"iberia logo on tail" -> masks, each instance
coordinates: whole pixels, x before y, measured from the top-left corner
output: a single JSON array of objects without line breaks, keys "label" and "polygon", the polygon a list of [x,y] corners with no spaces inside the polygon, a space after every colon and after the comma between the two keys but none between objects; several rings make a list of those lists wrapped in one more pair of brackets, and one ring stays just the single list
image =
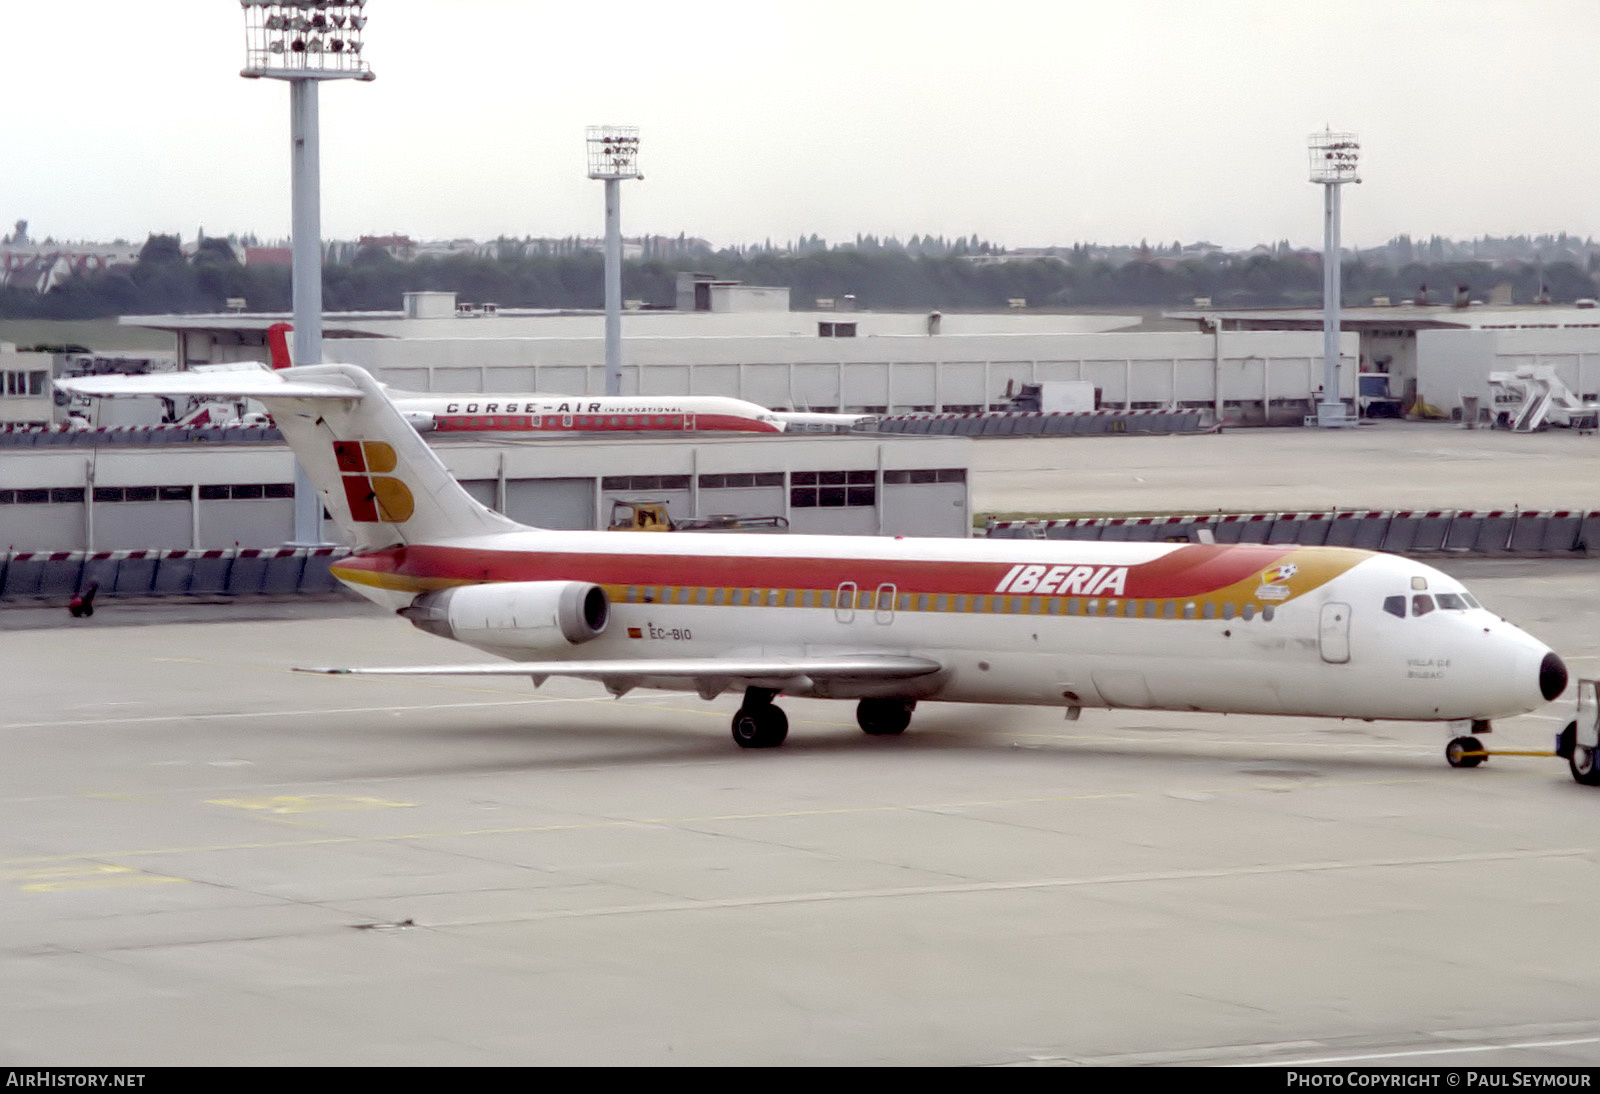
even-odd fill
[{"label": "iberia logo on tail", "polygon": [[397,459],[394,449],[388,443],[372,441],[338,441],[333,446],[352,520],[361,523],[401,523],[411,518],[415,508],[414,496],[404,482],[387,474],[395,470]]}]

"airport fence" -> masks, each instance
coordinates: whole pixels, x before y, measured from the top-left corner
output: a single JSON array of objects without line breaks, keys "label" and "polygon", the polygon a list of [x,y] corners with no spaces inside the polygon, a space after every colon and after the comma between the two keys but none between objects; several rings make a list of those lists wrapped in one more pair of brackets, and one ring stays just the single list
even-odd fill
[{"label": "airport fence", "polygon": [[341,547],[208,550],[153,550],[33,552],[0,553],[0,601],[61,600],[96,586],[96,598],[188,596],[275,596],[328,594],[341,587],[329,568],[350,551]]},{"label": "airport fence", "polygon": [[1242,514],[1238,513],[1042,520],[989,520],[984,533],[991,538],[1115,541],[1249,543],[1355,547],[1412,556],[1448,556],[1457,555],[1547,557],[1589,556],[1600,552],[1600,510],[1434,510],[1336,511]]},{"label": "airport fence", "polygon": [[142,447],[199,444],[264,444],[282,442],[281,434],[275,427],[258,425],[199,427],[158,425],[154,426],[134,426],[100,429],[71,429],[63,427],[12,427],[0,429],[0,448],[41,447],[91,448],[96,447]]},{"label": "airport fence", "polygon": [[1106,410],[1080,413],[1001,412],[955,414],[925,414],[893,415],[877,419],[869,429],[883,433],[982,436],[1084,436],[1093,435],[1189,433],[1201,431],[1208,412],[1200,410]]}]

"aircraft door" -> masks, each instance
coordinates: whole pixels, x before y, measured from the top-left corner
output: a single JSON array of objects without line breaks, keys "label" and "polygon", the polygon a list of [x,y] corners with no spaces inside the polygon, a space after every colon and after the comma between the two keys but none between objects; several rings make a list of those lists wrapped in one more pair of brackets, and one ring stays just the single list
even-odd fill
[{"label": "aircraft door", "polygon": [[879,584],[876,591],[874,611],[874,622],[880,624],[892,624],[894,617],[897,588],[893,583]]},{"label": "aircraft door", "polygon": [[1334,602],[1322,605],[1319,629],[1319,648],[1324,661],[1335,664],[1349,663],[1350,659],[1349,625],[1351,609],[1349,604]]},{"label": "aircraft door", "polygon": [[694,431],[696,427],[695,424],[695,415],[691,412],[686,412],[682,417],[682,429],[685,431]]},{"label": "aircraft door", "polygon": [[836,621],[843,623],[853,622],[855,614],[856,597],[858,586],[853,582],[845,582],[840,584],[836,590],[834,604]]}]

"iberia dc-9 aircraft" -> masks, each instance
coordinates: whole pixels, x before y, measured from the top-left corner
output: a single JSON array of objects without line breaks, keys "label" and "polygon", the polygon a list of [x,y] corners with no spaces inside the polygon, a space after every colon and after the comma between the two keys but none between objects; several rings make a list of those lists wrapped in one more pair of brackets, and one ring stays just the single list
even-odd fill
[{"label": "iberia dc-9 aircraft", "polygon": [[[1484,609],[1460,583],[1438,570],[1400,557],[1353,549],[1295,546],[697,534],[638,536],[529,528],[483,506],[463,490],[378,384],[358,366],[320,365],[282,370],[81,378],[59,385],[88,395],[200,393],[262,400],[355,551],[332,570],[344,584],[423,629],[501,658],[493,663],[308,670],[335,673],[548,677],[596,680],[617,696],[637,687],[689,690],[708,700],[730,689],[744,693],[731,732],[742,748],[776,747],[788,733],[778,695],[857,700],[857,722],[868,734],[900,734],[922,700],[1054,706],[1074,717],[1084,708],[1130,708],[1456,723],[1487,731],[1491,720],[1530,712],[1564,692],[1568,671],[1552,649]],[[1461,734],[1446,749],[1452,765],[1473,767],[1485,756],[1477,739]],[[1574,763],[1574,774],[1595,777],[1592,757]]]}]

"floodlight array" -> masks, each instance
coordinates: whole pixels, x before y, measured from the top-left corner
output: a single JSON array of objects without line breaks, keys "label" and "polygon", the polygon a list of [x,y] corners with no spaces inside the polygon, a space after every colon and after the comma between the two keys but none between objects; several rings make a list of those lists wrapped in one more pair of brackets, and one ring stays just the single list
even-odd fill
[{"label": "floodlight array", "polygon": [[1359,182],[1358,171],[1360,146],[1355,133],[1338,133],[1326,130],[1309,137],[1310,169],[1310,181],[1323,184],[1353,182]]},{"label": "floodlight array", "polygon": [[246,17],[246,62],[241,74],[247,77],[302,78],[340,78],[373,79],[373,74],[363,58],[366,0],[277,2],[273,0],[239,0]]},{"label": "floodlight array", "polygon": [[588,174],[589,179],[633,179],[642,177],[638,169],[639,138],[637,126],[592,126],[587,128]]}]

